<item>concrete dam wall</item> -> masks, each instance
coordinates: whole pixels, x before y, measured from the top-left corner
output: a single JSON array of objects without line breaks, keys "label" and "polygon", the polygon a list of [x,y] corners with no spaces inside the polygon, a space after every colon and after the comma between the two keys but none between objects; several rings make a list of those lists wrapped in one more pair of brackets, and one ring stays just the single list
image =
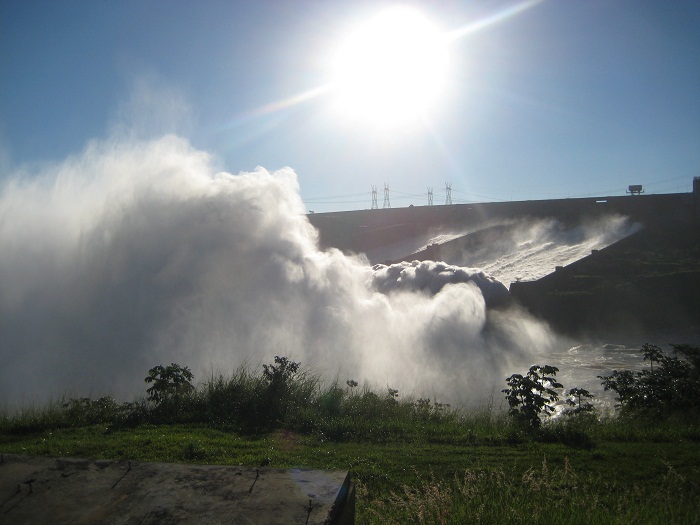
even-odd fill
[{"label": "concrete dam wall", "polygon": [[[560,332],[572,335],[617,332],[654,333],[683,330],[700,332],[700,261],[700,183],[695,183],[694,193],[471,204],[357,211],[309,215],[309,220],[318,229],[322,245],[356,253],[365,253],[373,264],[417,260],[436,260],[458,265],[480,267],[478,257],[471,259],[464,254],[476,254],[500,242],[520,226],[539,220],[554,220],[560,229],[569,231],[598,220],[605,228],[605,217],[623,217],[635,226],[599,249],[578,252],[563,265],[549,268],[535,278],[520,280],[517,267],[510,273],[492,264],[487,271],[510,287],[511,296],[535,315],[545,320]],[[439,241],[429,242],[418,249],[409,249],[423,241],[431,238]],[[499,260],[500,264],[519,264],[517,256],[510,261]]]},{"label": "concrete dam wall", "polygon": [[654,195],[640,195],[608,197],[448,205],[412,207],[309,214],[309,221],[318,229],[322,246],[332,247],[351,252],[363,252],[417,235],[472,227],[498,220],[534,218],[554,218],[565,224],[581,222],[585,218],[593,218],[611,214],[620,214],[646,225],[692,214],[697,209],[698,197],[696,193]]}]

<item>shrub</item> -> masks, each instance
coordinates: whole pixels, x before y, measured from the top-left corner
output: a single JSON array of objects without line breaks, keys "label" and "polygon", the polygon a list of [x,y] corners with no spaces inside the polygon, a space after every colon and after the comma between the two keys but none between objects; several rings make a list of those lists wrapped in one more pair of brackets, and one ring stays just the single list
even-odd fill
[{"label": "shrub", "polygon": [[274,364],[263,365],[263,376],[267,384],[263,397],[262,415],[266,421],[267,425],[274,428],[280,426],[283,422],[292,403],[292,392],[294,379],[300,368],[300,363],[294,362],[286,357],[274,356]]},{"label": "shrub", "polygon": [[586,414],[591,414],[595,408],[590,402],[584,400],[595,398],[588,390],[580,388],[574,388],[569,390],[566,404],[571,407],[565,410],[564,414],[568,416],[580,416]]},{"label": "shrub", "polygon": [[563,387],[554,378],[559,369],[549,365],[542,366],[533,364],[525,376],[516,373],[506,379],[509,388],[501,390],[505,394],[510,407],[509,414],[517,420],[524,422],[534,428],[539,428],[541,424],[540,414],[548,415],[554,412],[553,403],[558,400],[558,395],[554,389]]},{"label": "shrub", "polygon": [[194,376],[189,368],[173,363],[166,367],[159,365],[149,370],[149,375],[145,378],[145,382],[154,384],[147,391],[149,401],[156,405],[149,412],[148,418],[153,422],[195,422],[204,408],[196,405],[198,400],[195,387],[191,383]]},{"label": "shrub", "polygon": [[72,398],[62,404],[62,424],[66,426],[78,427],[95,424],[106,423],[114,425],[123,425],[136,424],[144,418],[143,407],[138,403],[118,403],[111,397],[105,396],[95,400],[88,398]]},{"label": "shrub", "polygon": [[191,383],[194,376],[188,367],[181,367],[177,364],[173,363],[166,367],[159,365],[150,369],[147,377],[143,380],[147,383],[153,383],[153,386],[147,389],[148,399],[159,405],[168,400],[176,400],[194,391],[194,387]]},{"label": "shrub", "polygon": [[644,360],[650,360],[651,369],[637,372],[627,370],[615,371],[609,376],[596,376],[601,380],[605,390],[614,390],[618,395],[619,406],[624,410],[632,412],[669,413],[676,411],[697,411],[700,407],[700,348],[684,344],[671,344],[673,355],[669,355],[656,345],[644,344],[641,349]]}]

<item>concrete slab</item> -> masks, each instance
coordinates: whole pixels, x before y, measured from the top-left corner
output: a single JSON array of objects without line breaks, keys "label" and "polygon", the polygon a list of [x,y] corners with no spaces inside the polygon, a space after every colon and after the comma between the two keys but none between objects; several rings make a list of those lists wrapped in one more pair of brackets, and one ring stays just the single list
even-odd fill
[{"label": "concrete slab", "polygon": [[225,524],[307,524],[333,524],[344,525],[354,523],[354,488],[346,471],[256,468],[227,466],[105,461],[84,459],[37,457],[3,454],[0,463],[0,523],[27,524],[97,523],[104,524]]}]

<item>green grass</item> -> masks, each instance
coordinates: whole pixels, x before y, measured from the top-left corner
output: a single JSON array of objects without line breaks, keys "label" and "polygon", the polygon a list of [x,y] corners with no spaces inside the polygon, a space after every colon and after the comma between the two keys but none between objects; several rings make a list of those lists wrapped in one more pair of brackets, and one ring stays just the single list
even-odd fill
[{"label": "green grass", "polygon": [[453,436],[442,444],[404,431],[403,438],[381,442],[348,441],[336,442],[282,430],[256,435],[247,435],[207,425],[147,425],[118,429],[100,425],[16,435],[1,434],[0,449],[5,453],[148,461],[350,470],[358,488],[357,523],[697,523],[700,506],[700,443],[687,438],[666,442],[641,439],[638,435],[632,440],[599,440],[591,450],[575,448],[559,443],[545,443],[529,439],[517,444],[491,444],[481,436],[470,438]]},{"label": "green grass", "polygon": [[700,419],[696,413],[662,420],[624,417],[600,421],[590,418],[545,423],[540,430],[519,427],[506,415],[487,408],[463,413],[427,400],[404,399],[391,391],[377,393],[368,387],[323,383],[318,377],[303,371],[275,387],[262,375],[241,368],[229,378],[213,377],[192,394],[157,405],[144,399],[122,405],[109,398],[65,400],[0,416],[0,452],[34,455],[85,457],[102,459],[349,470],[357,486],[357,524],[402,523],[700,523]]}]

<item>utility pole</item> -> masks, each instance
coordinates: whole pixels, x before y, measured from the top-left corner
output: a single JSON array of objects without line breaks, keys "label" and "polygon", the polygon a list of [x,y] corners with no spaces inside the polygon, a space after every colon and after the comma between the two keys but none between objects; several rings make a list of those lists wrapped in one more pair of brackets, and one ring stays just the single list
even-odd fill
[{"label": "utility pole", "polygon": [[374,185],[372,185],[372,200],[371,209],[378,209],[377,194],[377,187]]},{"label": "utility pole", "polygon": [[384,187],[384,199],[383,208],[391,208],[391,206],[389,196],[389,187],[385,182]]},{"label": "utility pole", "polygon": [[433,189],[432,187],[428,187],[428,206],[433,206]]},{"label": "utility pole", "polygon": [[451,183],[446,183],[445,186],[446,194],[446,198],[445,205],[452,205],[451,190]]}]

